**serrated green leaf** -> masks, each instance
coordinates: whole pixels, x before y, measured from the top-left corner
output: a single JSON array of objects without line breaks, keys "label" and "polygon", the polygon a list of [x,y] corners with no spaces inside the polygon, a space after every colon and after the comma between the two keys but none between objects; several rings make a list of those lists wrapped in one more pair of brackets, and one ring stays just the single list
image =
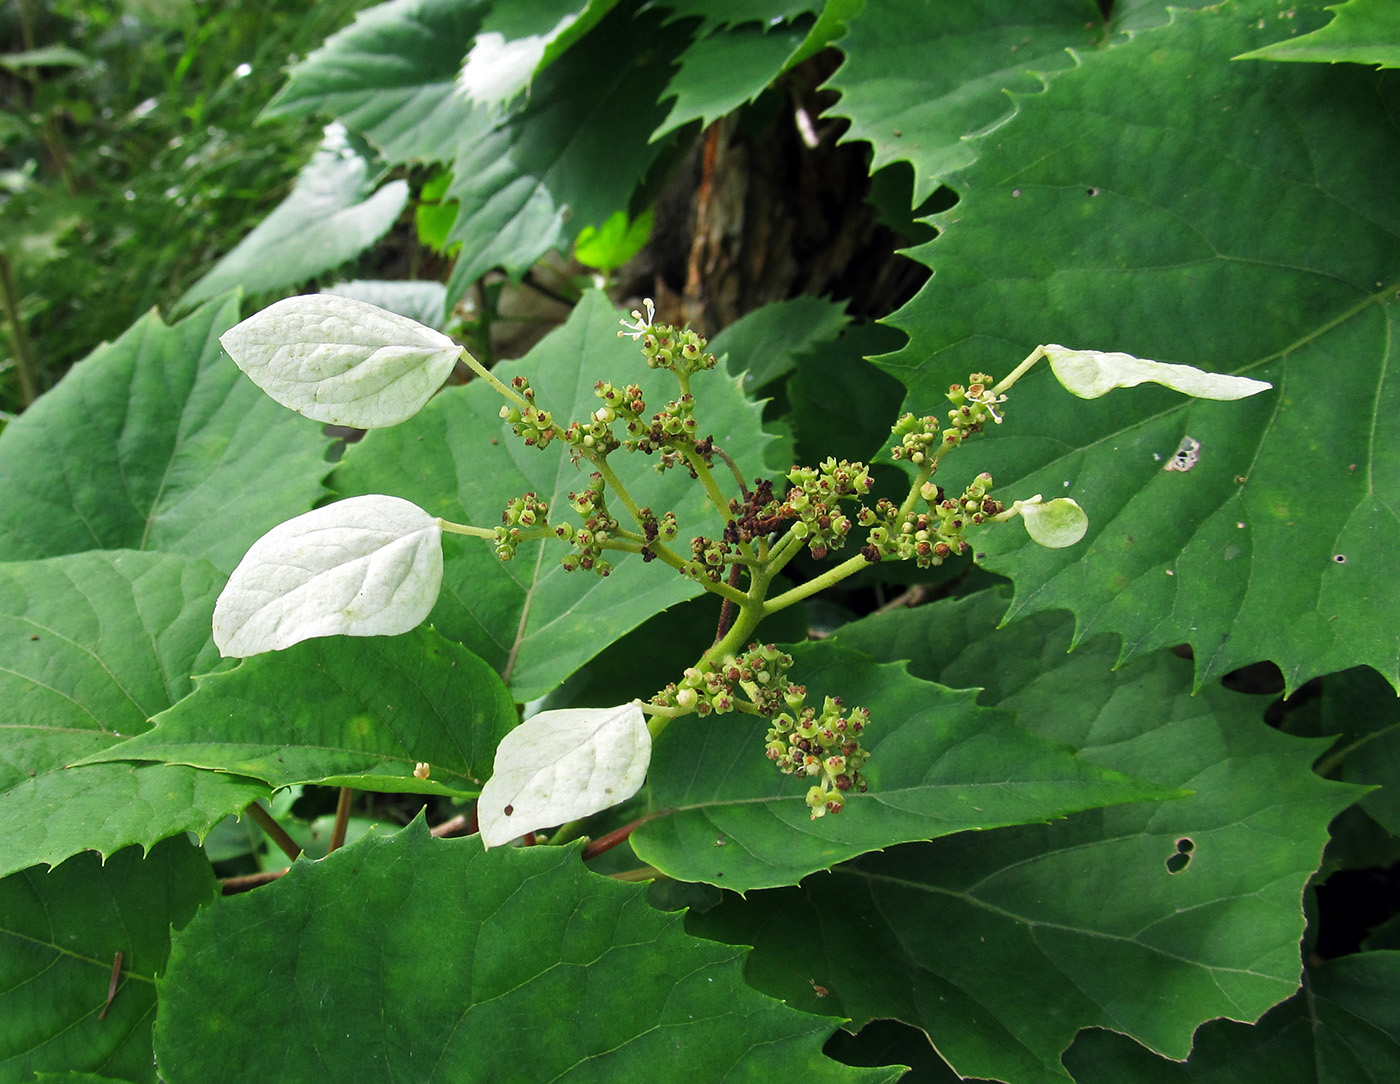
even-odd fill
[{"label": "serrated green leaf", "polygon": [[[112,747],[90,760],[154,760],[252,776],[279,788],[301,783],[318,783],[387,792],[432,793],[474,796],[490,773],[495,747],[518,720],[514,702],[493,670],[471,653],[427,628],[396,637],[358,638],[342,637],[310,641],[284,651],[246,660],[234,670],[197,679],[195,692],[153,718],[153,730]],[[430,766],[426,780],[414,777],[419,763]]]},{"label": "serrated green leaf", "polygon": [[7,645],[5,666],[0,671],[0,702],[7,706],[0,722],[0,819],[7,827],[0,839],[0,876],[39,863],[55,864],[85,848],[107,855],[134,842],[146,845],[187,830],[202,834],[220,819],[266,793],[266,787],[249,780],[163,765],[135,768],[114,764],[68,769],[66,765],[147,729],[147,719],[190,692],[190,672],[210,666],[218,659],[209,638],[210,615],[221,578],[207,562],[175,555],[93,552],[37,561],[0,564],[0,641]]},{"label": "serrated green leaf", "polygon": [[[658,1064],[682,1065],[699,1080],[737,1079],[740,1074],[767,1081],[894,1081],[899,1071],[854,1069],[824,1059],[820,1047],[833,1022],[793,1011],[748,989],[742,979],[742,953],[685,935],[678,915],[662,915],[645,904],[646,890],[588,873],[574,849],[542,847],[482,850],[479,840],[433,840],[421,820],[392,835],[372,834],[317,863],[299,862],[273,886],[241,897],[224,897],[175,935],[169,968],[157,984],[162,1006],[155,1040],[161,1076],[174,1083],[217,1079],[230,1063],[250,1079],[279,1079],[295,1064],[299,1081],[376,1083],[426,1073],[457,1081],[654,1082]],[[501,1050],[502,1036],[535,1038]]]},{"label": "serrated green leaf", "polygon": [[[544,694],[617,637],[669,605],[701,593],[697,584],[660,565],[619,553],[610,577],[565,572],[559,562],[568,549],[556,541],[522,544],[514,560],[501,564],[481,539],[446,538],[443,592],[429,621],[504,672],[518,700],[528,701]],[[335,481],[343,494],[382,492],[404,495],[435,516],[484,526],[497,524],[507,501],[530,491],[549,502],[552,522],[573,521],[567,494],[586,487],[588,475],[557,445],[543,450],[523,446],[498,415],[503,400],[481,381],[445,390],[416,417],[395,429],[374,431],[349,451]],[[567,322],[519,362],[500,365],[495,372],[508,383],[516,374],[528,377],[537,391],[537,404],[562,424],[591,415],[599,406],[592,389],[598,380],[641,384],[652,411],[679,393],[671,374],[646,369],[635,342],[618,337],[618,313],[600,293],[586,294]],[[768,440],[760,428],[759,407],[745,399],[736,382],[717,372],[695,376],[698,425],[741,462],[760,462]],[[658,475],[649,456],[619,452],[609,461],[642,506],[676,511],[684,537],[721,530],[701,490],[679,471]]]},{"label": "serrated green leaf", "polygon": [[[127,848],[102,861],[95,853],[74,856],[52,870],[29,869],[0,879],[0,1080],[70,1080],[77,1084],[94,1084],[101,1081],[155,1082],[151,1032],[156,1010],[155,978],[166,967],[172,926],[182,925],[213,896],[214,881],[202,854],[182,838],[159,843],[143,858],[137,848]],[[115,954],[123,956],[117,987],[108,1005]]]},{"label": "serrated green leaf", "polygon": [[263,112],[265,117],[320,115],[339,118],[371,140],[390,164],[449,161],[466,124],[490,124],[490,112],[477,109],[456,93],[456,78],[488,7],[477,0],[389,0],[358,14],[353,24],[333,36],[290,71],[288,82]]},{"label": "serrated green leaf", "polygon": [[795,20],[804,15],[813,13],[822,7],[821,0],[666,0],[662,6],[670,11],[669,20],[700,19],[700,23],[696,30],[697,36],[707,36],[722,28],[737,26],[747,23],[759,23],[766,26]]},{"label": "serrated green leaf", "polygon": [[224,357],[216,338],[239,320],[237,301],[232,298],[206,306],[177,324],[167,326],[153,313],[144,317],[115,342],[98,348],[0,435],[0,558],[21,561],[95,549],[149,549],[203,556],[227,573],[261,532],[310,507],[323,491],[325,441],[318,428],[271,402]]},{"label": "serrated green leaf", "polygon": [[844,303],[806,295],[770,303],[748,313],[716,335],[708,347],[718,358],[727,355],[726,365],[730,372],[744,377],[745,387],[755,390],[796,368],[801,357],[837,337],[849,322]]},{"label": "serrated green leaf", "polygon": [[840,43],[847,59],[826,85],[842,94],[830,113],[852,119],[846,138],[870,141],[874,150],[872,172],[893,161],[910,160],[915,172],[913,204],[918,205],[951,175],[969,165],[977,152],[965,137],[1005,119],[1013,110],[1007,91],[1032,92],[1038,85],[1036,73],[1061,70],[1075,63],[1067,49],[1089,50],[1104,40],[1106,32],[1098,5],[1091,0],[1055,0],[1027,6],[1019,0],[977,0],[973,3],[912,5],[868,3]]},{"label": "serrated green leaf", "polygon": [[1388,1081],[1400,1074],[1400,1022],[1396,1021],[1394,991],[1400,984],[1400,952],[1368,952],[1325,962],[1307,973],[1304,991],[1270,1012],[1253,1028],[1230,1021],[1214,1021],[1200,1029],[1190,1059],[1183,1063],[1161,1060],[1123,1036],[1104,1031],[1085,1032],[1066,1055],[1065,1062],[1078,1084],[1218,1084],[1266,1080],[1273,1084],[1350,1084]]},{"label": "serrated green leaf", "polygon": [[[1400,547],[1397,380],[1390,379],[1400,266],[1392,236],[1400,227],[1400,189],[1388,182],[1395,151],[1396,82],[1363,69],[1227,62],[1267,33],[1256,26],[1265,4],[1186,12],[1053,78],[1043,94],[1020,99],[1017,116],[982,141],[961,202],[941,219],[945,233],[915,254],[937,274],[892,320],[912,337],[907,348],[884,364],[909,387],[908,407],[925,414],[973,370],[1005,374],[1033,344],[1054,339],[1271,380],[1278,391],[1235,403],[1184,402],[1148,389],[1120,392],[1100,403],[1075,402],[1035,372],[1015,387],[1005,425],[957,458],[996,476],[999,496],[1074,496],[1089,516],[1091,530],[1081,547],[1057,553],[1029,547],[1001,527],[974,541],[990,566],[1019,584],[1013,616],[1060,606],[1076,612],[1078,638],[1116,630],[1128,659],[1163,645],[1191,643],[1202,683],[1258,658],[1277,661],[1291,690],[1312,675],[1365,663],[1400,684],[1400,651],[1388,618],[1400,608],[1393,556]],[[1201,447],[1193,469],[1163,471],[1186,438]],[[1299,499],[1300,478],[1326,487],[1322,503]],[[1152,67],[1164,94],[1144,91],[1144,64]],[[1316,24],[1317,6],[1298,5],[1299,26]],[[1278,228],[1280,221],[1309,222],[1306,232]]]},{"label": "serrated green leaf", "polygon": [[460,91],[474,100],[486,103],[507,103],[529,87],[533,77],[555,60],[575,41],[600,21],[615,4],[617,0],[531,0],[529,4],[511,3],[493,5],[484,17],[475,41],[466,57],[458,82]]},{"label": "serrated green leaf", "polygon": [[755,99],[784,69],[785,64],[806,39],[811,19],[772,25],[749,24],[722,29],[692,42],[679,56],[679,69],[668,83],[662,99],[675,98],[665,119],[651,135],[655,140],[695,120],[706,128],[713,120]]},{"label": "serrated green leaf", "polygon": [[[812,977],[831,992],[822,1003],[857,1020],[892,1016],[924,1029],[958,1074],[1027,1084],[1065,1080],[1059,1057],[1081,1027],[1111,1027],[1174,1059],[1187,1056],[1196,1026],[1218,1015],[1251,1021],[1296,989],[1301,968],[1302,890],[1321,859],[1329,820],[1360,791],[1317,779],[1310,766],[1324,742],[1285,737],[1262,723],[1257,699],[1212,688],[1192,696],[1190,664],[1164,652],[1114,672],[1115,644],[1100,639],[1067,656],[1070,631],[1065,615],[1043,615],[994,631],[1006,598],[998,591],[845,625],[836,638],[884,658],[912,658],[915,672],[956,684],[983,684],[985,701],[1011,711],[1036,734],[1071,743],[1084,761],[1190,789],[1190,797],[1079,813],[1060,823],[956,836],[872,855],[787,893],[775,893],[706,919],[705,932],[759,944],[750,972],[759,987],[810,1008]],[[859,937],[862,953],[829,952],[819,964],[793,960],[783,931],[819,913],[828,944],[844,945]]]},{"label": "serrated green leaf", "polygon": [[929,839],[965,830],[1046,820],[1100,805],[1171,797],[1181,792],[1089,765],[1068,748],[1016,727],[1006,714],[975,706],[973,692],[959,692],[910,676],[901,665],[877,665],[866,656],[822,642],[792,647],[793,671],[818,705],[828,695],[870,710],[872,720],[860,739],[871,755],[862,772],[869,780],[869,793],[847,795],[846,810],[811,821],[804,798],[811,780],[782,776],[763,755],[767,720],[728,716],[682,718],[656,740],[645,796],[650,819],[630,836],[640,859],[679,879],[710,883],[739,892],[799,882],[802,877],[860,854],[912,840]]},{"label": "serrated green leaf", "polygon": [[1282,61],[1300,61],[1334,63],[1349,62],[1378,65],[1382,68],[1400,68],[1400,10],[1387,0],[1348,0],[1329,9],[1334,15],[1330,23],[1310,33],[1300,33],[1291,19],[1276,24],[1276,30],[1289,30],[1290,37],[1244,54],[1238,60],[1256,59]]},{"label": "serrated green leaf", "polygon": [[660,27],[658,15],[615,10],[536,78],[523,105],[491,127],[477,126],[458,134],[452,182],[444,199],[457,201],[461,208],[448,240],[463,247],[448,285],[450,298],[462,297],[470,283],[495,266],[520,275],[549,250],[569,244],[582,227],[603,221],[617,208],[627,206],[636,184],[666,146],[648,138],[664,113],[658,102],[671,69],[671,58],[686,39],[683,30]]},{"label": "serrated green leaf", "polygon": [[339,122],[327,126],[321,146],[298,175],[291,193],[178,300],[177,312],[234,289],[255,293],[299,284],[350,260],[373,245],[390,229],[409,198],[408,182],[396,179],[376,188],[383,168]]}]

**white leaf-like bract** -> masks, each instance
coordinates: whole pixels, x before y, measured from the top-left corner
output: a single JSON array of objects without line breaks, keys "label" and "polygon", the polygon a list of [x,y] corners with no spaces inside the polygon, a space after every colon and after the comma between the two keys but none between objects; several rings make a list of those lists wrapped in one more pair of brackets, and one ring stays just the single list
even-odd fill
[{"label": "white leaf-like bract", "polygon": [[644,781],[650,760],[652,742],[643,711],[635,702],[614,708],[549,710],[535,715],[510,732],[497,747],[493,775],[483,789],[477,805],[481,839],[485,847],[499,846],[528,832],[565,823],[610,808],[637,793]]},{"label": "white leaf-like bract", "polygon": [[1191,397],[1218,400],[1237,400],[1271,389],[1270,383],[1239,376],[1206,372],[1190,366],[1140,359],[1125,353],[1073,350],[1054,343],[1041,348],[1059,382],[1074,395],[1088,399],[1097,398],[1116,388],[1136,386],[1145,382],[1156,382]]},{"label": "white leaf-like bract", "polygon": [[442,577],[441,527],[436,519],[409,501],[380,494],[347,499],[315,510],[278,525],[253,544],[230,577],[217,602],[213,619],[214,641],[223,656],[242,657],[283,649],[306,639],[334,635],[370,636],[402,634],[425,620],[439,594]]},{"label": "white leaf-like bract", "polygon": [[447,336],[412,319],[355,299],[326,294],[289,297],[272,305],[225,332],[219,341],[237,365],[274,400],[316,421],[368,429],[396,425],[417,413],[446,380],[462,350]]},{"label": "white leaf-like bract", "polygon": [[1088,516],[1075,501],[1069,498],[1058,498],[1043,504],[1038,494],[1028,500],[1015,502],[1032,541],[1046,548],[1066,548],[1079,542],[1087,532]]}]

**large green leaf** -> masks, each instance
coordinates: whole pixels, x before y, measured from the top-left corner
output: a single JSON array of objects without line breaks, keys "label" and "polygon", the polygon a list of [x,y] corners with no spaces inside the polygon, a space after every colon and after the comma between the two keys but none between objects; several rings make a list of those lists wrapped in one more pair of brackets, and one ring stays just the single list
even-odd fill
[{"label": "large green leaf", "polygon": [[604,17],[617,0],[531,0],[527,3],[496,3],[484,16],[475,41],[467,56],[458,84],[460,92],[476,101],[487,103],[507,103],[529,87],[533,78]]},{"label": "large green leaf", "polygon": [[658,138],[693,121],[699,121],[702,126],[754,99],[780,74],[788,60],[805,41],[811,20],[760,25],[752,24],[719,30],[692,43],[679,56],[679,69],[667,85],[663,97],[672,100],[669,113],[653,134],[653,138]]},{"label": "large green leaf", "polygon": [[153,313],[145,316],[114,343],[100,347],[0,435],[0,559],[23,560],[98,549],[164,550],[206,557],[226,573],[255,539],[282,520],[309,509],[323,491],[325,441],[316,426],[278,406],[240,373],[219,348],[218,336],[239,320],[236,298],[207,305],[179,323],[168,327]]},{"label": "large green leaf", "polygon": [[769,303],[748,313],[717,334],[710,343],[710,349],[726,363],[731,373],[744,376],[746,387],[756,390],[797,367],[801,357],[837,338],[850,319],[842,302],[804,295],[791,299]]},{"label": "large green leaf", "polygon": [[956,4],[867,4],[840,43],[847,59],[827,84],[842,96],[830,112],[852,119],[846,139],[868,140],[874,149],[872,172],[891,162],[908,159],[914,167],[913,205],[918,205],[952,173],[970,164],[976,152],[965,136],[1005,118],[1013,109],[1007,90],[1032,91],[1038,86],[1036,72],[1065,68],[1074,63],[1068,49],[1087,49],[1102,42],[1107,32],[1095,0],[1046,0],[1029,6],[1019,0],[974,0]]},{"label": "large green leaf", "polygon": [[1288,61],[1302,61],[1332,63],[1349,62],[1378,65],[1384,68],[1400,68],[1400,10],[1389,0],[1348,0],[1331,8],[1333,20],[1325,26],[1308,34],[1297,34],[1246,54],[1248,58]]},{"label": "large green leaf", "polygon": [[444,198],[461,205],[448,241],[463,247],[449,283],[450,297],[461,297],[470,283],[497,265],[520,275],[549,250],[570,243],[585,226],[601,227],[614,211],[627,205],[638,182],[668,144],[648,138],[665,113],[658,103],[671,69],[671,57],[688,38],[682,29],[661,27],[656,13],[634,15],[618,8],[534,79],[524,105],[493,127],[475,125],[459,134],[451,184]]},{"label": "large green leaf", "polygon": [[409,195],[407,181],[395,180],[376,188],[384,170],[361,139],[351,136],[341,123],[328,124],[322,143],[297,178],[292,191],[255,228],[182,296],[176,309],[186,308],[236,288],[253,294],[303,283],[356,257],[380,239],[393,226]]},{"label": "large green leaf", "polygon": [[[338,637],[307,641],[286,650],[248,658],[232,671],[196,679],[196,691],[153,719],[154,728],[88,760],[149,760],[183,764],[260,778],[275,787],[311,782],[388,792],[476,794],[490,773],[496,744],[519,720],[513,701],[494,671],[479,658],[428,628],[397,637]],[[425,779],[415,778],[415,766],[426,762],[431,774]]]},{"label": "large green leaf", "polygon": [[175,936],[169,968],[157,985],[162,1003],[155,1041],[161,1076],[172,1084],[220,1079],[232,1063],[246,1079],[283,1080],[292,1064],[298,1081],[370,1082],[434,1078],[458,1082],[655,1081],[659,1065],[683,1066],[696,1080],[893,1081],[899,1071],[852,1069],[824,1059],[820,1046],[834,1021],[798,1013],[745,987],[741,952],[685,935],[680,916],[659,914],[645,903],[645,890],[589,873],[573,848],[482,849],[479,840],[433,840],[421,820],[392,835],[373,834],[317,863],[299,862],[273,886],[242,897],[224,897]]},{"label": "large green leaf", "polygon": [[[1017,115],[981,141],[960,203],[938,219],[945,233],[915,254],[937,273],[893,319],[911,342],[885,364],[908,386],[908,408],[935,412],[948,385],[977,370],[1003,375],[1038,343],[1056,342],[1269,379],[1277,390],[1237,403],[1196,402],[1160,390],[1132,389],[1086,404],[1034,372],[1013,390],[1005,426],[947,462],[991,470],[1006,496],[1073,495],[1090,515],[1089,535],[1080,546],[1053,552],[1025,543],[1018,531],[996,529],[975,544],[1019,586],[1012,616],[1058,606],[1075,611],[1079,638],[1110,630],[1122,634],[1126,659],[1163,645],[1192,644],[1201,682],[1262,657],[1279,663],[1290,689],[1315,674],[1366,663],[1400,683],[1400,648],[1390,618],[1400,607],[1394,555],[1400,548],[1400,383],[1392,375],[1400,265],[1400,187],[1391,182],[1398,154],[1396,80],[1358,68],[1229,61],[1267,35],[1276,8],[1265,2],[1183,13],[1052,78],[1043,93],[1018,99]],[[1162,469],[1186,437],[1200,443],[1199,462],[1188,472]],[[1299,4],[1298,25],[1316,24],[1317,6]]]},{"label": "large green leaf", "polygon": [[487,5],[476,0],[389,0],[358,14],[353,24],[326,40],[325,44],[292,69],[288,82],[263,112],[266,117],[320,115],[339,118],[368,137],[391,164],[450,160],[464,124],[483,114],[456,92],[456,78],[481,24]]},{"label": "large green leaf", "polygon": [[1080,1037],[1064,1059],[1078,1084],[1246,1084],[1263,1080],[1273,1084],[1352,1084],[1389,1081],[1400,1077],[1400,1021],[1397,1017],[1395,991],[1400,988],[1400,952],[1373,952],[1332,960],[1308,971],[1303,991],[1271,1012],[1253,1028],[1221,1020],[1202,1027],[1189,1060],[1183,1063],[1161,1060],[1123,1036],[1094,1030]]},{"label": "large green leaf", "polygon": [[872,754],[863,772],[869,779],[869,793],[848,795],[845,810],[811,821],[804,798],[811,780],[780,775],[763,753],[767,721],[746,716],[689,717],[672,724],[657,741],[644,794],[650,819],[630,837],[637,855],[666,874],[686,881],[701,881],[737,891],[796,883],[804,876],[860,854],[911,840],[929,839],[969,829],[1042,821],[1101,805],[1168,798],[1179,793],[1173,787],[1138,781],[1079,759],[1072,749],[1017,728],[1007,714],[975,706],[974,693],[954,691],[911,676],[900,665],[875,665],[868,657],[826,643],[793,647],[793,678],[805,686],[816,704],[829,695],[870,710],[871,722],[860,741]]},{"label": "large green leaf", "polygon": [[[986,702],[1008,709],[1037,734],[1072,744],[1083,761],[1180,786],[1190,797],[1080,813],[1060,823],[957,836],[870,855],[795,889],[714,911],[702,930],[759,946],[750,972],[760,987],[800,1005],[813,1005],[812,979],[831,995],[820,1002],[856,1019],[897,1018],[922,1028],[959,1075],[1038,1084],[1066,1079],[1059,1058],[1081,1027],[1111,1027],[1172,1058],[1186,1057],[1197,1025],[1218,1015],[1250,1021],[1297,989],[1303,888],[1321,860],[1330,818],[1361,791],[1316,779],[1309,767],[1326,742],[1285,737],[1261,723],[1258,700],[1214,688],[1192,696],[1190,664],[1163,652],[1114,672],[1115,646],[1104,637],[1067,656],[1070,631],[1065,615],[1045,615],[994,631],[1006,601],[998,591],[846,625],[836,638],[885,658],[912,658],[914,672],[953,684],[980,684]],[[785,931],[820,920],[828,949],[815,959],[793,959]]]},{"label": "large green leaf", "polygon": [[0,564],[0,640],[7,648],[0,676],[0,833],[0,876],[39,863],[55,864],[85,848],[106,855],[135,842],[146,845],[187,830],[202,835],[220,819],[266,793],[266,786],[249,780],[173,766],[109,764],[70,769],[65,766],[148,728],[147,719],[190,692],[190,672],[211,667],[219,658],[210,640],[210,616],[222,577],[205,561],[174,555],[92,552],[37,561]]},{"label": "large green leaf", "polygon": [[[659,563],[621,554],[610,577],[565,571],[559,562],[568,549],[556,541],[522,544],[514,560],[501,564],[480,539],[445,538],[444,590],[430,621],[502,671],[520,701],[543,695],[616,638],[668,605],[701,593],[698,585]],[[567,494],[587,487],[588,475],[558,444],[543,450],[523,446],[499,417],[501,398],[482,382],[445,390],[412,420],[392,429],[375,431],[349,451],[334,480],[345,495],[381,492],[404,496],[435,516],[494,527],[507,501],[531,490],[550,502],[553,522],[572,518]],[[618,314],[600,293],[584,297],[567,322],[520,362],[498,366],[497,373],[508,382],[516,374],[527,376],[538,391],[537,403],[563,424],[589,416],[600,405],[592,390],[598,380],[640,384],[653,411],[679,393],[671,374],[646,369],[634,342],[618,338]],[[639,502],[659,514],[674,509],[684,539],[695,533],[717,536],[722,528],[700,489],[681,470],[658,474],[650,457],[618,451],[609,461]],[[736,381],[716,372],[695,376],[699,427],[742,462],[760,462],[768,439],[760,429],[758,407],[745,399]]]},{"label": "large green leaf", "polygon": [[[213,879],[204,856],[184,839],[171,839],[157,845],[143,858],[138,848],[125,848],[104,861],[93,852],[74,856],[52,870],[33,868],[0,879],[0,1081],[32,1081],[35,1073],[83,1070],[132,1082],[156,1081],[152,1052],[152,1030],[156,1009],[155,979],[167,963],[171,926],[184,925],[213,894]],[[115,954],[122,954],[121,970],[114,996],[107,1005]]]}]

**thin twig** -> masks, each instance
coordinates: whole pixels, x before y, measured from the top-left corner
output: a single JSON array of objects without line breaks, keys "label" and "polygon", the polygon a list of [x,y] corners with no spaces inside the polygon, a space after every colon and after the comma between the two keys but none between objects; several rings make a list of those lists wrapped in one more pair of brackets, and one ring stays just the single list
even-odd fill
[{"label": "thin twig", "polygon": [[115,953],[106,1001],[103,1008],[97,1016],[97,1020],[105,1020],[108,1011],[114,999],[120,981],[122,964],[124,956],[122,951],[119,950]]},{"label": "thin twig", "polygon": [[344,845],[352,801],[354,792],[351,788],[341,786],[339,794],[334,823],[327,849],[327,855]]},{"label": "thin twig", "polygon": [[649,818],[644,817],[639,819],[589,842],[584,848],[582,856],[585,861],[609,850],[625,841],[633,832],[637,828]]},{"label": "thin twig", "polygon": [[265,871],[252,874],[224,878],[220,880],[221,895],[231,895],[241,893],[274,881],[287,873],[290,867],[285,867],[279,870]]},{"label": "thin twig", "polygon": [[290,860],[294,861],[301,855],[302,850],[279,823],[256,801],[247,806],[245,810],[249,817],[262,828]]}]

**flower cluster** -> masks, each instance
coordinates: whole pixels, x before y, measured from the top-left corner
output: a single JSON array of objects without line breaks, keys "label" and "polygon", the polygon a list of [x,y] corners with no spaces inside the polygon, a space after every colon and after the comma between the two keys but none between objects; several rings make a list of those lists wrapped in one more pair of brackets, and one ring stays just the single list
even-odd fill
[{"label": "flower cluster", "polygon": [[833,549],[842,547],[853,524],[852,519],[839,509],[840,499],[864,497],[873,489],[873,480],[864,464],[828,458],[817,468],[795,467],[786,475],[793,486],[785,498],[785,506],[799,521],[793,528],[798,537],[805,540],[815,558],[820,559]]},{"label": "flower cluster", "polygon": [[777,714],[767,735],[767,755],[784,773],[815,779],[805,798],[813,819],[842,810],[847,791],[863,792],[868,788],[860,773],[870,754],[860,746],[859,736],[869,722],[869,711],[857,707],[845,714],[839,698],[827,697],[820,712],[808,705]]},{"label": "flower cluster", "polygon": [[493,548],[498,559],[505,561],[513,559],[519,544],[531,537],[538,537],[537,528],[548,527],[548,502],[540,498],[533,492],[529,492],[520,497],[511,499],[502,513],[502,526],[495,528]]},{"label": "flower cluster", "polygon": [[572,524],[564,523],[553,528],[556,536],[574,546],[575,552],[565,556],[561,562],[566,571],[585,570],[607,577],[612,570],[612,564],[601,555],[608,542],[618,534],[620,524],[608,511],[603,496],[602,475],[596,472],[590,476],[591,487],[582,492],[569,494],[570,504],[583,522],[581,527],[575,528]]},{"label": "flower cluster", "polygon": [[560,432],[549,411],[534,407],[535,391],[526,377],[517,376],[512,381],[511,387],[524,402],[524,406],[513,403],[500,407],[499,416],[510,424],[514,433],[523,438],[525,445],[544,449]]}]

